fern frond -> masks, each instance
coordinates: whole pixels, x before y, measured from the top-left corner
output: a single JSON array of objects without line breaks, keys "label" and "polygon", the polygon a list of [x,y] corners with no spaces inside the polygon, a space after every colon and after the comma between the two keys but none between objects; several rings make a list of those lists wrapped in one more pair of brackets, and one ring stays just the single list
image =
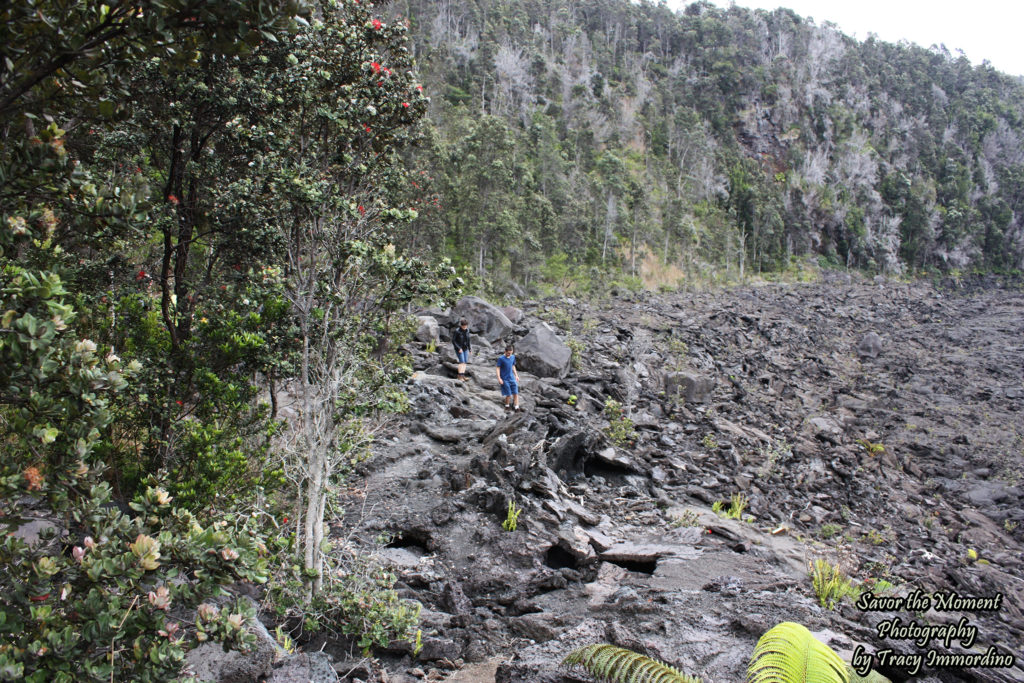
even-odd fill
[{"label": "fern frond", "polygon": [[563,666],[579,666],[596,678],[609,683],[701,683],[701,679],[684,674],[670,666],[630,650],[604,643],[581,647],[568,654],[562,661]]},{"label": "fern frond", "polygon": [[747,674],[747,683],[849,683],[846,665],[832,649],[818,640],[802,625],[791,622],[782,622],[766,632],[759,640],[752,655]]}]

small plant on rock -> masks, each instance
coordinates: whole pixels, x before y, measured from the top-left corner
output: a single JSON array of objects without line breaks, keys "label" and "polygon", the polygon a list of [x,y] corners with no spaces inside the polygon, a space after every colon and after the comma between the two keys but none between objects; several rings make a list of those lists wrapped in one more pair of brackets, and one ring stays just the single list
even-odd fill
[{"label": "small plant on rock", "polygon": [[856,441],[870,457],[875,457],[885,453],[886,449],[884,445],[880,443],[874,443],[866,439],[860,439]]},{"label": "small plant on rock", "polygon": [[842,527],[839,524],[828,523],[821,526],[820,530],[820,534],[823,539],[829,539],[837,535],[842,531]]},{"label": "small plant on rock", "polygon": [[701,444],[706,448],[710,450],[715,450],[719,445],[713,434],[708,434],[703,437]]},{"label": "small plant on rock", "polygon": [[517,530],[518,520],[522,509],[516,505],[515,501],[510,500],[508,506],[507,514],[506,518],[502,524],[502,528],[507,531],[511,532]]},{"label": "small plant on rock", "polygon": [[699,517],[697,513],[689,509],[685,509],[682,514],[675,516],[671,519],[670,525],[672,528],[689,527],[696,527],[700,526]]},{"label": "small plant on rock", "polygon": [[883,545],[886,541],[884,535],[880,532],[874,529],[869,529],[864,535],[862,539],[874,545]]},{"label": "small plant on rock", "polygon": [[716,501],[712,506],[712,511],[721,516],[728,519],[741,519],[743,513],[749,504],[749,500],[743,493],[736,493],[731,496],[730,503],[727,508],[725,503],[721,501]]},{"label": "small plant on rock", "polygon": [[762,466],[756,471],[759,477],[766,478],[771,475],[779,461],[792,455],[792,448],[786,440],[774,441],[768,446],[760,448],[760,455],[762,459]]},{"label": "small plant on rock", "polygon": [[609,426],[605,429],[605,433],[613,444],[621,446],[631,442],[637,437],[632,420],[626,416],[624,406],[619,402],[609,398],[605,401],[604,413],[609,422]]},{"label": "small plant on rock", "polygon": [[569,348],[571,352],[571,367],[575,370],[580,370],[582,366],[582,355],[586,348],[583,340],[570,336],[566,339],[566,344]]},{"label": "small plant on rock", "polygon": [[838,565],[834,565],[822,558],[818,558],[809,564],[809,569],[814,591],[821,606],[827,609],[832,609],[845,597],[855,594],[856,589],[842,571]]}]

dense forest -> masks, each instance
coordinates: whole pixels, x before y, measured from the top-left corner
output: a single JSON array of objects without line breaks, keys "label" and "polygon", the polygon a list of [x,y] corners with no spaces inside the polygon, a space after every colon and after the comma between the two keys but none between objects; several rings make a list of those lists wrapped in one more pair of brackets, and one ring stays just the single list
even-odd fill
[{"label": "dense forest", "polygon": [[411,192],[424,207],[409,245],[446,253],[479,275],[517,282],[587,280],[593,269],[645,276],[649,283],[675,285],[680,277],[779,270],[801,255],[814,255],[834,265],[891,273],[971,269],[1020,270],[1024,264],[1024,145],[1024,84],[987,66],[973,67],[965,56],[954,57],[944,49],[850,39],[828,23],[819,26],[784,9],[769,12],[694,3],[678,14],[661,4],[600,1],[401,0],[393,11],[409,18],[424,85],[432,98],[427,128],[429,145],[414,158],[424,178]]},{"label": "dense forest", "polygon": [[[35,1],[0,5],[0,521],[0,680],[166,680],[178,674],[186,650],[208,639],[243,645],[251,606],[243,600],[210,602],[228,584],[267,583],[263,602],[294,634],[320,630],[346,635],[360,650],[415,635],[417,607],[392,591],[393,579],[324,534],[346,475],[364,459],[387,414],[406,407],[408,312],[418,305],[446,306],[469,287],[508,292],[582,291],[614,281],[674,287],[687,278],[785,270],[805,255],[846,267],[892,272],[974,268],[1012,270],[1024,267],[1024,149],[1020,137],[1024,92],[1020,81],[935,50],[855,41],[782,10],[770,14],[696,3],[679,15],[646,2],[404,0],[381,8],[358,0],[146,0],[141,2]],[[286,423],[278,410],[284,395],[294,409]]]}]

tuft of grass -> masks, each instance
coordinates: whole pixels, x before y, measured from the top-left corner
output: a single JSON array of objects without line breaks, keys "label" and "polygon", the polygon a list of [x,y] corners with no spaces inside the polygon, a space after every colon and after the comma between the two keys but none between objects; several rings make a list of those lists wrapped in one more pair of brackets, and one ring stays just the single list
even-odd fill
[{"label": "tuft of grass", "polygon": [[721,516],[728,519],[741,519],[743,513],[749,504],[749,500],[743,493],[736,493],[731,496],[730,504],[728,506],[722,501],[715,501],[712,506],[712,511]]},{"label": "tuft of grass", "polygon": [[511,532],[517,530],[518,519],[523,509],[517,506],[514,500],[509,500],[507,515],[505,520],[502,524],[502,528],[507,531]]}]

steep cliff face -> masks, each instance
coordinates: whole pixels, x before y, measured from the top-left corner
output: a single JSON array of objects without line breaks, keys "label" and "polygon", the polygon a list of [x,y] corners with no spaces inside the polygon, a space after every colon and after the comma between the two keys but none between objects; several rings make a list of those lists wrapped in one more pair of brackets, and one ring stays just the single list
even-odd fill
[{"label": "steep cliff face", "polygon": [[410,20],[425,87],[432,97],[430,147],[420,160],[430,177],[412,195],[437,211],[422,213],[418,244],[446,249],[482,274],[509,275],[521,281],[550,276],[551,258],[566,254],[568,264],[619,266],[639,276],[654,258],[685,273],[727,267],[740,271],[783,269],[792,255],[817,254],[841,265],[882,269],[1024,268],[1024,143],[1024,86],[1021,81],[937,49],[856,40],[783,9],[771,13],[695,3],[679,14],[649,2],[554,0],[512,1],[490,0],[404,0],[392,8]]}]

